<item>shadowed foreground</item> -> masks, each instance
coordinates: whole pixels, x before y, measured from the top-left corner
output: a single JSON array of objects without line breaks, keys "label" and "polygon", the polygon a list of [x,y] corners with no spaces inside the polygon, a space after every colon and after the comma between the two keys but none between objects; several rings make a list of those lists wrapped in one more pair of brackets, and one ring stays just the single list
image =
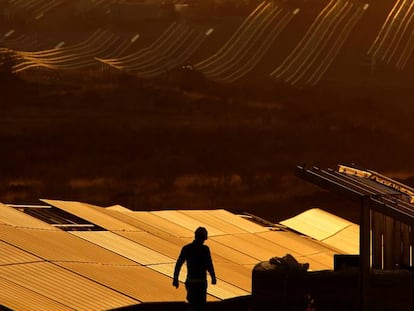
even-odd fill
[{"label": "shadowed foreground", "polygon": [[[208,302],[207,304],[206,311],[231,311],[233,310],[246,311],[250,310],[251,296],[244,296],[242,297],[238,297],[231,299],[225,300],[218,302]],[[142,311],[184,311],[189,310],[188,305],[184,302],[172,302],[168,303],[145,303],[134,306],[132,306],[121,308],[113,309],[113,311],[135,311],[133,310]]]}]

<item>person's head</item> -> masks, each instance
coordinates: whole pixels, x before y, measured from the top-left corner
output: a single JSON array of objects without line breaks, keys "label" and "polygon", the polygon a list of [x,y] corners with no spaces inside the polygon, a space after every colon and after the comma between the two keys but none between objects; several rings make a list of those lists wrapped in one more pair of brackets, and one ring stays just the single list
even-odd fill
[{"label": "person's head", "polygon": [[204,242],[206,239],[207,241],[208,233],[206,229],[207,228],[202,227],[198,227],[195,231],[195,240],[200,242]]}]

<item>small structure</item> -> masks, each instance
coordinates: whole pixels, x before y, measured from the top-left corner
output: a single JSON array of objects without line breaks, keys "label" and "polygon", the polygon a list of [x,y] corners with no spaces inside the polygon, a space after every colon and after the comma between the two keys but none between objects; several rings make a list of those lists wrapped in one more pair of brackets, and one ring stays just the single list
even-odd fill
[{"label": "small structure", "polygon": [[[315,167],[309,168],[297,166],[297,175],[302,178],[326,189],[337,193],[357,202],[360,206],[360,254],[359,266],[360,310],[372,310],[372,301],[376,295],[379,299],[382,293],[379,288],[373,289],[375,285],[373,281],[373,272],[384,274],[399,275],[413,269],[414,245],[414,189],[374,171],[341,165],[339,165],[337,170],[329,169],[322,169]],[[413,299],[414,295],[412,273],[410,273],[407,281],[403,285],[405,289],[410,291],[408,296],[404,298],[411,311],[414,305]],[[390,288],[401,287],[401,282],[392,277],[387,281]],[[389,299],[399,299],[389,295]]]},{"label": "small structure", "polygon": [[[414,189],[374,171],[340,165],[335,169],[322,169],[315,167],[309,168],[298,166],[296,171],[298,176],[312,183],[356,202],[360,207],[359,229],[352,225],[335,221],[334,217],[323,216],[323,211],[315,208],[291,219],[281,222],[281,224],[337,249],[337,254],[333,256],[334,269],[308,271],[287,269],[282,269],[278,266],[270,265],[270,260],[254,267],[252,277],[252,311],[271,310],[341,310],[345,311],[376,310],[389,310],[410,311],[414,310],[414,275],[413,271],[414,261]],[[342,232],[342,228],[352,229],[354,239],[358,240],[355,234],[359,231],[359,247],[348,248],[346,239],[327,234],[331,232]]]}]

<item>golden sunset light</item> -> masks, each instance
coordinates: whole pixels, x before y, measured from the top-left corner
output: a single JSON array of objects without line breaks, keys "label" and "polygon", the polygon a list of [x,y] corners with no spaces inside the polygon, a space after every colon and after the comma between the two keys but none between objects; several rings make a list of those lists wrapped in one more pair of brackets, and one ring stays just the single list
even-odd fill
[{"label": "golden sunset light", "polygon": [[94,310],[295,311],[414,310],[413,244],[414,208],[414,169],[412,141],[414,106],[414,0],[367,1],[357,0],[0,0],[0,249],[0,309],[17,311]]}]

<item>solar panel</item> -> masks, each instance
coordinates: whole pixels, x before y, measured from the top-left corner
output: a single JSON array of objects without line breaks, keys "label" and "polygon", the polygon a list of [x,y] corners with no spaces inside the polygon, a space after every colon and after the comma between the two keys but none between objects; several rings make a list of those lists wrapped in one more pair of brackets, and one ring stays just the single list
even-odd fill
[{"label": "solar panel", "polygon": [[71,213],[92,223],[109,230],[116,231],[116,230],[123,231],[137,231],[137,228],[103,213],[104,209],[99,207],[94,206],[89,204],[77,202],[64,201],[52,200],[41,200],[50,205],[54,206],[67,212]]},{"label": "solar panel", "polygon": [[[43,200],[49,204],[79,217],[98,226],[89,231],[62,231],[8,206],[2,207],[6,212],[0,216],[0,246],[1,258],[0,283],[8,287],[4,292],[12,291],[23,294],[47,305],[58,305],[53,310],[69,306],[76,309],[107,309],[145,302],[184,301],[186,294],[184,284],[177,290],[172,285],[172,276],[176,260],[182,247],[193,240],[195,227],[204,226],[209,230],[209,237],[205,244],[210,248],[218,280],[218,285],[208,287],[208,300],[213,301],[249,295],[251,291],[251,273],[255,265],[276,256],[280,257],[290,253],[301,263],[309,262],[311,270],[333,269],[333,254],[353,252],[357,247],[353,242],[359,231],[356,225],[320,210],[312,210],[308,214],[298,215],[295,222],[289,223],[295,231],[304,229],[313,234],[313,239],[286,229],[274,231],[224,210],[196,211],[187,210],[142,212],[132,211],[119,206],[104,208],[84,203]],[[91,299],[99,300],[104,291],[109,291],[103,307],[98,301],[94,306]],[[88,291],[91,285],[93,291],[74,302],[78,291]],[[186,270],[184,265],[180,275],[180,281],[185,282]],[[52,282],[52,278],[58,278],[60,282],[43,287],[46,282]],[[70,287],[70,282],[80,282],[80,289]],[[34,275],[43,274],[37,285]],[[69,293],[57,293],[59,286]],[[12,300],[9,305],[19,307],[18,302]],[[315,236],[324,240],[316,241]],[[28,223],[32,227],[22,227]]]},{"label": "solar panel", "polygon": [[306,168],[298,166],[296,171],[298,176],[313,183],[329,190],[337,192],[360,203],[363,198],[368,199],[369,209],[391,217],[408,225],[414,224],[414,209],[411,203],[413,190],[409,187],[403,184],[370,170],[360,170],[362,174],[352,173],[355,169],[342,166],[339,166],[339,170],[335,171],[331,169],[320,169],[316,167]]},{"label": "solar panel", "polygon": [[172,286],[171,278],[165,275],[143,266],[128,266],[108,265],[84,263],[58,262],[57,264],[67,269],[75,272],[97,282],[142,302],[177,301],[185,301],[186,293],[184,286],[177,289]]},{"label": "solar panel", "polygon": [[147,232],[117,232],[117,234],[128,239],[146,247],[153,250],[158,252],[168,257],[177,258],[182,246],[186,243],[185,241],[177,238],[174,239],[174,242],[169,240],[162,237],[156,236]]},{"label": "solar panel", "polygon": [[22,227],[37,229],[48,230],[57,230],[52,226],[46,223],[28,215],[14,208],[5,205],[0,202],[0,221],[11,226]]},{"label": "solar panel", "polygon": [[294,250],[302,256],[305,256],[317,253],[327,252],[328,251],[333,252],[332,249],[308,237],[302,236],[292,232],[288,231],[270,231],[257,234],[261,237],[269,240],[273,242],[284,246],[290,250]]},{"label": "solar panel", "polygon": [[221,235],[225,234],[225,232],[207,223],[200,219],[196,219],[174,210],[164,210],[162,211],[155,211],[151,213],[154,214],[167,220],[183,227],[193,232],[200,226],[205,227],[208,231],[208,235],[211,236]]},{"label": "solar panel", "polygon": [[235,286],[240,288],[248,292],[252,291],[251,290],[251,274],[252,272],[250,268],[243,266],[239,264],[231,263],[223,263],[214,261],[214,266],[216,274],[224,281]]},{"label": "solar panel", "polygon": [[208,293],[221,299],[228,299],[236,297],[250,295],[250,292],[247,291],[233,285],[224,281],[223,281],[219,278],[216,285],[209,285],[208,290],[207,288]]},{"label": "solar panel", "polygon": [[70,234],[72,234],[93,243],[97,245],[143,265],[157,264],[164,263],[169,263],[175,260],[151,249],[108,231],[75,231]]},{"label": "solar panel", "polygon": [[6,242],[41,258],[51,261],[70,261],[107,263],[124,265],[133,264],[135,263],[123,257],[102,248],[61,230],[55,231],[20,228],[15,228],[8,226],[0,225],[0,235],[2,240]]},{"label": "solar panel", "polygon": [[324,243],[330,245],[339,249],[343,252],[347,254],[359,254],[359,225],[354,224],[342,230],[334,235],[323,240]]},{"label": "solar panel", "polygon": [[254,265],[258,263],[258,259],[246,253],[246,251],[241,251],[228,245],[215,241],[212,239],[208,239],[206,243],[210,248],[213,258],[214,262],[231,262],[243,265]]},{"label": "solar panel", "polygon": [[163,232],[172,235],[176,237],[194,237],[194,230],[190,230],[180,225],[158,216],[153,212],[145,212],[135,211],[137,212],[132,212],[132,216],[129,211],[126,214],[142,222],[140,227],[143,230],[153,233],[154,232]]},{"label": "solar panel", "polygon": [[42,261],[44,260],[40,258],[22,250],[10,244],[0,241],[0,265],[11,264],[25,263],[29,262]]},{"label": "solar panel", "polygon": [[240,228],[244,231],[252,233],[264,232],[268,230],[268,229],[262,226],[244,218],[222,209],[217,209],[219,210],[212,210],[211,212],[214,216],[222,219],[231,224]]},{"label": "solar panel", "polygon": [[[245,233],[248,232],[239,227],[234,225],[230,222],[226,220],[223,216],[210,210],[180,210],[179,212],[194,219],[200,223],[204,223],[206,226],[214,228],[220,228],[220,230],[226,234],[230,234]],[[209,230],[209,235],[214,235],[210,232]]]},{"label": "solar panel", "polygon": [[[141,227],[144,225],[140,220],[136,219],[133,215],[134,213],[131,211],[123,212],[116,210],[105,208],[100,208],[101,213],[103,213],[113,218],[113,219],[121,221],[135,228],[136,229],[132,232],[138,231],[142,231]],[[111,228],[105,227],[105,229],[107,229],[111,231],[120,231],[118,230],[111,230]]]},{"label": "solar panel", "polygon": [[129,209],[117,204],[117,205],[110,206],[105,208],[107,210],[109,210],[121,212],[131,212],[133,211]]},{"label": "solar panel", "polygon": [[308,260],[310,264],[313,263],[313,266],[310,268],[313,270],[319,270],[328,269],[332,270],[333,268],[333,254],[331,253],[317,253],[319,254],[315,254],[306,256],[304,260]]},{"label": "solar panel", "polygon": [[235,249],[239,251],[252,257],[257,259],[257,262],[262,261],[268,260],[275,256],[283,256],[289,253],[296,257],[298,253],[279,245],[273,243],[268,240],[261,238],[250,233],[245,233],[247,234],[230,235],[214,237],[210,238],[213,240]]},{"label": "solar panel", "polygon": [[308,210],[296,216],[286,220],[279,222],[282,224],[294,230],[311,237],[317,240],[322,240],[327,238],[344,229],[352,224],[352,223],[344,219],[334,215],[326,212],[320,209],[314,208],[315,209]]},{"label": "solar panel", "polygon": [[22,286],[30,289],[50,299],[79,310],[104,310],[138,303],[138,301],[90,280],[50,263],[44,262],[42,263],[36,263],[0,266],[0,274],[3,278]]},{"label": "solar panel", "polygon": [[68,305],[65,305],[60,302],[47,297],[32,290],[26,287],[26,284],[22,285],[16,284],[13,279],[10,281],[0,276],[0,299],[1,305],[6,306],[10,309],[15,310],[43,310],[66,311],[73,311],[73,308]]}]

